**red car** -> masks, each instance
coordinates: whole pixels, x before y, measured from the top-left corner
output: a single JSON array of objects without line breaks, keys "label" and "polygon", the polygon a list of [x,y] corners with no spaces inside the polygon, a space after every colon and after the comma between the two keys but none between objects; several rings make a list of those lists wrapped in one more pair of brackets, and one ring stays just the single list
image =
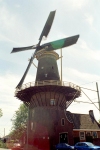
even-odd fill
[{"label": "red car", "polygon": [[22,146],[18,143],[14,143],[14,144],[11,150],[24,150],[20,147]]}]

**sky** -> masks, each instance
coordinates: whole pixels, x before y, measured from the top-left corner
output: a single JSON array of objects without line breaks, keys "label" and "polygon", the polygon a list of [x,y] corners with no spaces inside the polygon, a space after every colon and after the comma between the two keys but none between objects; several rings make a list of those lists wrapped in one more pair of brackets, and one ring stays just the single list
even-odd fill
[{"label": "sky", "polygon": [[[98,84],[98,89],[100,85],[100,15],[100,0],[38,0],[27,0],[29,1],[21,0],[14,1],[10,0],[0,0],[0,108],[2,109],[3,115],[0,119],[0,135],[1,137],[10,133],[12,125],[11,119],[13,118],[15,112],[19,107],[22,102],[14,96],[16,86],[20,80],[28,64],[28,60],[29,60],[34,51],[34,50],[27,51],[16,53],[11,54],[13,47],[19,47],[30,46],[38,43],[38,40],[50,11],[56,10],[56,13],[53,24],[47,39],[43,40],[42,43],[44,43],[80,34],[80,36],[76,44],[66,48],[62,48],[62,53],[63,57],[62,61],[63,69],[62,67],[63,81],[71,82],[81,87],[82,91],[80,97],[73,101],[73,103],[69,106],[68,111],[76,113],[88,114],[89,110],[93,110],[96,119],[99,120],[100,116],[98,103],[98,99],[96,85],[96,81]],[[37,69],[32,65],[25,80],[24,84],[26,83],[35,81],[36,73]],[[57,62],[60,74],[60,58]],[[34,62],[37,66],[38,62],[35,58]],[[55,51],[61,56],[60,55],[60,50]],[[91,105],[91,101],[93,102]]]}]

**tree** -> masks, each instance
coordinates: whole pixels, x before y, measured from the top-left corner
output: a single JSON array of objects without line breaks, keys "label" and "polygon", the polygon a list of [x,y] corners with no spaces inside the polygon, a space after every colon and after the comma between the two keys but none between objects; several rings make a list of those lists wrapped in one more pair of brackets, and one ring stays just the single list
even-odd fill
[{"label": "tree", "polygon": [[0,111],[0,116],[1,118],[3,114],[1,108]]},{"label": "tree", "polygon": [[13,124],[12,129],[10,133],[10,134],[13,138],[14,139],[19,139],[25,131],[26,129],[27,124],[28,112],[28,108],[25,104],[21,104],[19,108],[15,113],[13,117],[12,122]]}]

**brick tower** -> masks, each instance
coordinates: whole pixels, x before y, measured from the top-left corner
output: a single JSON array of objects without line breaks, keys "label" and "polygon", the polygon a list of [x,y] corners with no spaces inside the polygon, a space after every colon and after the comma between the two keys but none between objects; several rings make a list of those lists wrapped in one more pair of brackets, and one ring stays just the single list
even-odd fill
[{"label": "brick tower", "polygon": [[28,141],[27,140],[28,146],[28,150],[30,150],[33,148],[37,150],[41,149],[42,150],[52,150],[57,143],[61,142],[65,142],[71,144],[73,144],[72,131],[73,128],[72,123],[69,122],[66,117],[66,110],[71,103],[72,103],[74,99],[79,97],[81,92],[80,87],[71,83],[65,82],[61,83],[58,70],[57,63],[57,59],[59,59],[59,55],[56,52],[52,51],[46,52],[48,51],[42,51],[44,52],[39,52],[35,55],[38,61],[38,65],[35,83],[31,82],[22,86],[21,88],[16,90],[16,92],[15,96],[19,99],[21,100],[29,106],[29,113],[28,126],[27,133],[28,133],[27,137]]}]

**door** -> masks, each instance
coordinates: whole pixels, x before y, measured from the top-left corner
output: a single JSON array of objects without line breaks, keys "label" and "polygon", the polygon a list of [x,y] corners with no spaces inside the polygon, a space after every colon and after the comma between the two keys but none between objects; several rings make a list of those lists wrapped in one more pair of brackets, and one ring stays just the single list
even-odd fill
[{"label": "door", "polygon": [[59,137],[60,135],[59,139],[60,137],[60,143],[68,143],[68,133],[60,133]]},{"label": "door", "polygon": [[74,145],[79,142],[80,142],[80,138],[78,137],[74,137]]},{"label": "door", "polygon": [[90,142],[93,143],[93,137],[91,136],[86,136],[86,142]]}]

